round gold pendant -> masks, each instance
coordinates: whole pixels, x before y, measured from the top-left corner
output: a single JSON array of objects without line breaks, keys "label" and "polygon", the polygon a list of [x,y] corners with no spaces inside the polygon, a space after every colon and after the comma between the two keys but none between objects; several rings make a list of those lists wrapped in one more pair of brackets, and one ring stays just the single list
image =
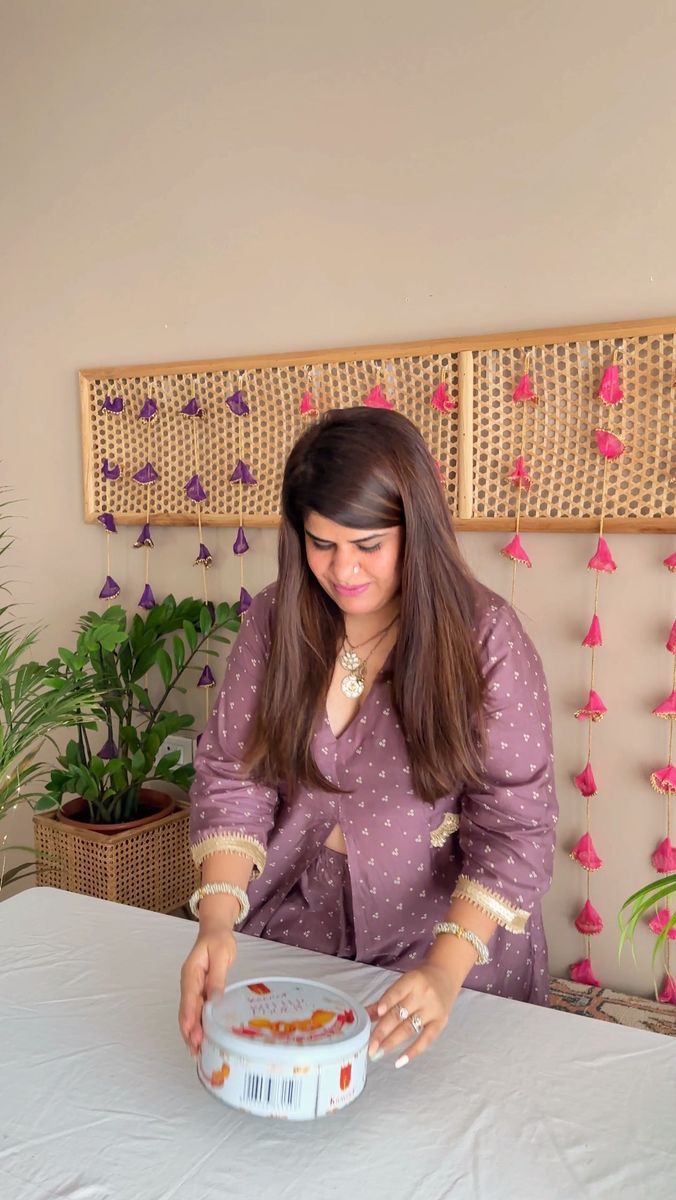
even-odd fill
[{"label": "round gold pendant", "polygon": [[345,676],[341,682],[341,690],[346,697],[350,699],[358,699],[364,691],[364,681],[356,675],[352,673]]}]

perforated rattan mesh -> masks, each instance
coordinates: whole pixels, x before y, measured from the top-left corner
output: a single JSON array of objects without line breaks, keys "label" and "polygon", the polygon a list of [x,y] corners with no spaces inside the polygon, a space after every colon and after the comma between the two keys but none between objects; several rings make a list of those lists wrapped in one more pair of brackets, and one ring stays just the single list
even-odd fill
[{"label": "perforated rattan mesh", "polygon": [[[540,403],[515,403],[509,398],[523,366],[523,350],[493,350],[476,356],[474,403],[474,516],[479,517],[505,517],[514,513],[515,496],[507,477],[522,446],[534,485],[522,498],[521,515],[536,518],[600,516],[604,461],[597,448],[594,432],[600,428],[612,431],[626,444],[625,454],[610,464],[606,511],[609,516],[652,518],[674,515],[674,484],[676,475],[673,384],[674,380],[673,335],[601,342],[573,343],[533,348],[531,377]],[[619,406],[608,406],[596,398],[600,379],[616,348],[619,352],[621,384],[626,397]]]},{"label": "perforated rattan mesh", "polygon": [[189,812],[182,810],[158,821],[124,833],[111,835],[79,831],[61,824],[51,815],[34,816],[35,845],[37,852],[37,885],[54,887],[158,912],[172,912],[184,906],[198,883],[189,848]]},{"label": "perforated rattan mesh", "polygon": [[[429,401],[443,374],[453,395],[457,388],[457,359],[449,357],[397,358],[376,367],[371,362],[329,363],[312,367],[283,366],[245,372],[242,378],[235,372],[209,372],[199,375],[177,374],[155,379],[94,380],[89,389],[85,417],[89,438],[90,465],[87,504],[89,518],[111,510],[122,523],[146,519],[147,486],[135,482],[132,476],[150,460],[161,478],[150,486],[150,503],[154,521],[195,516],[196,505],[185,496],[185,485],[195,471],[193,427],[197,435],[197,463],[207,498],[201,509],[205,524],[238,524],[240,486],[227,481],[239,456],[249,465],[258,485],[242,487],[243,514],[271,524],[276,522],[284,461],[309,418],[299,415],[300,396],[309,385],[320,410],[357,405],[380,378],[389,399],[419,426],[449,483],[449,494],[454,495],[457,464],[457,418],[455,413],[440,414]],[[224,401],[241,382],[251,414],[240,418],[232,414]],[[137,417],[147,395],[152,395],[158,404],[158,416],[148,424]],[[204,416],[194,420],[180,414],[180,408],[196,394]],[[104,457],[121,468],[120,480],[111,483],[102,477],[101,468]],[[101,409],[107,396],[122,396],[125,410],[117,416]]]},{"label": "perforated rattan mesh", "polygon": [[[470,455],[473,484],[473,519],[486,521],[513,517],[516,497],[507,477],[517,454],[524,450],[534,486],[522,498],[522,517],[549,523],[600,516],[603,464],[594,439],[595,428],[609,428],[627,444],[624,456],[610,465],[605,517],[661,521],[674,517],[675,454],[674,449],[674,333],[569,341],[532,347],[532,374],[540,403],[515,405],[510,397],[523,366],[524,349],[472,349],[473,381],[472,437],[459,446],[457,411],[441,415],[430,403],[432,391],[446,377],[452,397],[458,399],[458,353],[402,355],[383,360],[327,361],[315,365],[283,364],[238,370],[168,371],[163,376],[113,379],[87,372],[83,403],[87,518],[91,520],[108,509],[124,524],[144,521],[148,497],[154,523],[188,523],[196,518],[196,505],[185,496],[185,485],[197,469],[207,495],[201,514],[205,524],[238,525],[241,489],[244,523],[276,524],[283,463],[308,419],[299,414],[300,395],[309,387],[320,410],[358,405],[378,381],[391,401],[419,426],[445,475],[450,507],[457,514],[459,454]],[[603,370],[617,350],[625,399],[617,409],[603,405],[595,396]],[[249,465],[258,485],[244,488],[227,480],[240,456]],[[224,400],[240,385],[251,411],[247,417],[233,416]],[[149,489],[131,478],[150,459],[161,477]],[[149,425],[137,417],[147,395],[156,398],[159,416]],[[104,457],[122,468],[118,482],[105,482],[100,471]],[[198,421],[181,415],[180,408],[195,395],[204,412]],[[106,396],[122,396],[125,410],[117,416],[101,411]]]}]

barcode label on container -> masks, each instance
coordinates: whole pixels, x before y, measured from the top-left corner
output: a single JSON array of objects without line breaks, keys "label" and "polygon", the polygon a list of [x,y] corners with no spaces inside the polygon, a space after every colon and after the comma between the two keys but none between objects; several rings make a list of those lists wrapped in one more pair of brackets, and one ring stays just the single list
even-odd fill
[{"label": "barcode label on container", "polygon": [[243,1095],[242,1099],[244,1104],[259,1106],[268,1111],[297,1111],[300,1107],[302,1096],[302,1079],[297,1077],[286,1077],[262,1075],[255,1073],[247,1072],[244,1078]]}]

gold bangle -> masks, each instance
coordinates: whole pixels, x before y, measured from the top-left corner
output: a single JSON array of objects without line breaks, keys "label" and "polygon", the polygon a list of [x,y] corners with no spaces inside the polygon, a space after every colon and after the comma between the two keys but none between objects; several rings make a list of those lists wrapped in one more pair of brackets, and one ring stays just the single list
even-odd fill
[{"label": "gold bangle", "polygon": [[433,933],[436,938],[440,934],[450,934],[467,941],[473,947],[477,954],[477,965],[482,966],[488,965],[491,960],[487,945],[472,931],[466,929],[455,922],[439,922],[434,925],[433,929]]},{"label": "gold bangle", "polygon": [[219,894],[233,895],[240,905],[240,912],[234,924],[240,925],[248,916],[250,909],[249,901],[245,891],[241,888],[225,882],[217,882],[213,883],[207,883],[198,888],[191,896],[188,903],[193,917],[197,917],[199,905],[204,896]]}]

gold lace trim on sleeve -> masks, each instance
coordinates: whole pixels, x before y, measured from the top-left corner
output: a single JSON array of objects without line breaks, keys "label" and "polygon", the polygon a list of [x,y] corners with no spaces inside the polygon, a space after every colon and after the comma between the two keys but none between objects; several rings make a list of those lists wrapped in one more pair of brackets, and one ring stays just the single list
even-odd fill
[{"label": "gold lace trim on sleeve", "polygon": [[519,909],[507,901],[497,893],[465,875],[460,875],[455,888],[452,894],[452,898],[464,899],[481,909],[501,926],[514,934],[523,934],[530,915],[527,911]]},{"label": "gold lace trim on sleeve", "polygon": [[262,844],[256,839],[246,834],[230,833],[211,834],[192,845],[192,855],[196,866],[200,866],[206,857],[216,852],[228,852],[242,855],[253,859],[253,878],[260,876],[264,869],[266,861],[266,851]]},{"label": "gold lace trim on sleeve", "polygon": [[430,840],[432,847],[437,848],[441,848],[454,832],[458,830],[460,822],[458,814],[452,813],[446,813],[443,818],[441,823],[438,827],[431,831]]}]

